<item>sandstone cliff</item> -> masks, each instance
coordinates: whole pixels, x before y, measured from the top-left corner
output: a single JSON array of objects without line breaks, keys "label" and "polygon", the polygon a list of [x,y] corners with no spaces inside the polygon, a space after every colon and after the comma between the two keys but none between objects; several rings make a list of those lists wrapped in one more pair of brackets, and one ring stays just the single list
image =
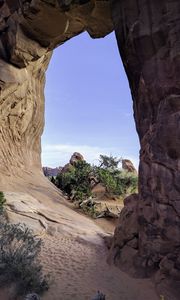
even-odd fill
[{"label": "sandstone cliff", "polygon": [[42,173],[41,164],[41,150],[40,139],[43,131],[44,123],[44,94],[45,74],[53,49],[72,37],[86,30],[93,37],[102,37],[112,31],[113,27],[110,15],[109,1],[68,1],[68,6],[66,1],[58,1],[54,0],[48,1],[37,0],[27,1],[18,0],[12,1],[6,1],[2,0],[0,3],[0,104],[1,110],[0,133],[0,173],[1,189],[8,187],[14,183],[14,186],[19,185],[20,179],[27,183],[33,180],[33,175]]},{"label": "sandstone cliff", "polygon": [[[44,0],[0,0],[0,107],[1,111],[0,132],[0,184],[2,190],[13,190],[26,191],[32,194],[39,189],[39,194],[47,197],[57,193],[42,176],[40,153],[41,153],[40,139],[44,124],[44,95],[45,71],[51,57],[52,50],[74,36],[86,30],[93,38],[102,37],[115,29],[120,52],[129,81],[132,93],[136,126],[139,136],[141,146],[139,176],[139,195],[127,201],[121,217],[121,231],[116,230],[113,245],[111,251],[111,259],[120,266],[127,246],[131,254],[131,270],[133,274],[144,276],[150,276],[157,270],[156,281],[162,286],[167,283],[178,293],[178,283],[180,279],[180,190],[179,186],[180,176],[180,85],[179,81],[180,65],[180,39],[179,35],[180,25],[180,4],[178,0],[141,0],[137,1],[127,0],[113,0],[109,1],[91,0],[82,1]],[[126,230],[126,223],[135,224],[133,235]],[[127,263],[123,262],[124,269],[128,269],[128,258]]]},{"label": "sandstone cliff", "polygon": [[[121,265],[122,260],[124,268],[128,271],[128,261],[123,257],[128,249],[132,262],[130,272],[140,276],[148,276],[157,272],[155,277],[160,289],[171,285],[172,291],[176,294],[175,298],[179,298],[180,262],[180,188],[179,184],[180,180],[180,85],[179,81],[180,63],[180,39],[179,35],[180,23],[180,2],[176,0],[168,0],[122,1],[112,0],[112,10],[114,25],[120,52],[129,81],[131,89],[134,107],[134,114],[141,147],[140,156],[139,179],[139,196],[135,196],[125,202],[125,208],[122,214],[120,222],[115,234],[112,250],[116,252],[113,256],[117,264]],[[168,299],[172,299],[168,293],[162,292]],[[131,223],[133,228],[126,229],[127,225]]]}]

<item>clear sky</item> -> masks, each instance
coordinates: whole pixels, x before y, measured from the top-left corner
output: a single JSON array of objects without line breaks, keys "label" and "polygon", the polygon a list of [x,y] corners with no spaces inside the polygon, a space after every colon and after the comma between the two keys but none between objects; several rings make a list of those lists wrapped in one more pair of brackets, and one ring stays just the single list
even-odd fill
[{"label": "clear sky", "polygon": [[128,158],[132,160],[137,168],[139,153],[139,143],[133,119],[132,101],[128,83],[119,54],[115,38],[114,33],[111,34],[102,39],[92,40],[87,33],[83,33],[67,42],[55,50],[46,75],[45,99],[45,126],[44,133],[42,137],[42,162],[43,166],[61,166],[68,162],[72,153],[76,151],[82,153],[87,161],[96,164],[100,154],[112,155],[118,157]]}]

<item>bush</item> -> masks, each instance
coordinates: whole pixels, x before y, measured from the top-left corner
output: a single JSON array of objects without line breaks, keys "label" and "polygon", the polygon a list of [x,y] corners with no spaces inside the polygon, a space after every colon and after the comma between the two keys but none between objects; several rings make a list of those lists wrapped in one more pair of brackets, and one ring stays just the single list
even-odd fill
[{"label": "bush", "polygon": [[95,171],[96,177],[99,183],[103,184],[106,189],[106,192],[115,195],[119,196],[123,196],[123,197],[132,193],[137,192],[138,180],[138,179],[137,175],[123,171],[118,168],[118,164],[122,161],[122,158],[118,159],[117,157],[102,155],[100,155],[100,159],[99,160],[100,164],[99,167],[94,167]]},{"label": "bush", "polygon": [[116,170],[118,167],[118,165],[122,159],[121,158],[119,159],[116,157],[111,156],[113,155],[108,156],[104,155],[100,155],[99,161],[100,165],[100,169],[101,168],[108,170]]},{"label": "bush", "polygon": [[79,161],[67,172],[58,174],[57,179],[56,177],[57,186],[63,191],[71,198],[74,200],[82,201],[87,198],[91,196],[91,183],[90,176],[92,172],[92,168],[90,164],[89,164],[84,161]]},{"label": "bush", "polygon": [[99,182],[105,187],[107,192],[109,193],[113,193],[120,194],[117,191],[117,182],[115,178],[111,172],[109,170],[100,168],[101,167],[97,167],[95,173],[96,171],[96,177],[97,177]]},{"label": "bush", "polygon": [[119,170],[117,170],[111,171],[107,169],[103,169],[100,167],[96,167],[95,171],[96,175],[96,177],[101,184],[106,188],[107,193],[119,196],[125,196],[129,194],[133,193],[137,191],[138,178],[135,174],[126,172]]},{"label": "bush", "polygon": [[111,156],[109,157],[101,154],[100,159],[100,167],[92,166],[84,161],[79,161],[66,172],[62,172],[57,176],[56,181],[56,185],[72,199],[81,202],[85,199],[89,198],[92,194],[91,190],[93,186],[99,183],[103,185],[106,189],[106,192],[110,194],[123,197],[137,191],[137,185],[138,179],[137,175],[120,170],[118,167],[120,160]]},{"label": "bush", "polygon": [[124,171],[123,171],[121,172],[120,172],[118,177],[117,178],[117,182],[121,187],[122,194],[129,194],[136,193],[138,190],[138,176],[136,174]]},{"label": "bush", "polygon": [[11,284],[15,284],[16,290],[16,296],[20,295],[24,295],[28,293],[34,292],[38,294],[43,292],[48,289],[47,276],[43,276],[42,267],[39,261],[38,256],[40,252],[42,243],[41,240],[34,237],[31,230],[28,229],[25,225],[21,224],[17,224],[1,223],[0,228],[0,286],[5,286]]},{"label": "bush", "polygon": [[1,190],[0,193],[0,213],[1,215],[4,210],[4,205],[6,201],[5,196],[4,198],[4,194]]}]

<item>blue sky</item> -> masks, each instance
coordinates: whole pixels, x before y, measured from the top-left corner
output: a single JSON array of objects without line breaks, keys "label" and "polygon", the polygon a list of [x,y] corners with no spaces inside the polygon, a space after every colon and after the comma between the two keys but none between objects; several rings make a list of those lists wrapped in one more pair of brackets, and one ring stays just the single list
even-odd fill
[{"label": "blue sky", "polygon": [[139,154],[139,143],[133,119],[132,102],[128,83],[119,54],[115,38],[114,33],[111,34],[102,39],[92,40],[87,33],[83,33],[67,42],[55,50],[46,74],[45,101],[45,127],[42,139],[42,162],[43,166],[61,166],[68,162],[72,153],[76,151],[82,153],[87,161],[96,164],[100,154],[110,155],[131,159],[137,167]]}]

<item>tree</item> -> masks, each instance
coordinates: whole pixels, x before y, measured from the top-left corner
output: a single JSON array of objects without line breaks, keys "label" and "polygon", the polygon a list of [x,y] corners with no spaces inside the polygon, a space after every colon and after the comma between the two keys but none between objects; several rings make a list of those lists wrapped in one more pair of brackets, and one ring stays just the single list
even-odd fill
[{"label": "tree", "polygon": [[113,157],[112,155],[108,156],[104,155],[100,155],[100,160],[99,158],[100,165],[99,167],[104,169],[111,170],[112,170],[112,171],[117,169],[118,167],[119,162],[120,164],[121,159],[116,158],[118,157]]},{"label": "tree", "polygon": [[92,195],[92,187],[99,183],[105,187],[107,193],[113,195],[121,196],[125,196],[137,190],[137,176],[133,174],[125,172],[118,168],[118,164],[122,160],[112,156],[100,155],[100,166],[92,166],[84,161],[79,161],[74,164],[67,172],[63,172],[59,173],[56,179],[56,184],[58,188],[59,188],[68,195],[70,199],[79,201],[80,202],[88,198]]},{"label": "tree", "polygon": [[84,161],[77,161],[72,168],[68,171],[64,173],[62,172],[58,174],[56,179],[57,185],[60,189],[66,193],[71,199],[81,201],[85,199],[90,196],[91,196],[91,175],[93,171],[91,165]]}]

